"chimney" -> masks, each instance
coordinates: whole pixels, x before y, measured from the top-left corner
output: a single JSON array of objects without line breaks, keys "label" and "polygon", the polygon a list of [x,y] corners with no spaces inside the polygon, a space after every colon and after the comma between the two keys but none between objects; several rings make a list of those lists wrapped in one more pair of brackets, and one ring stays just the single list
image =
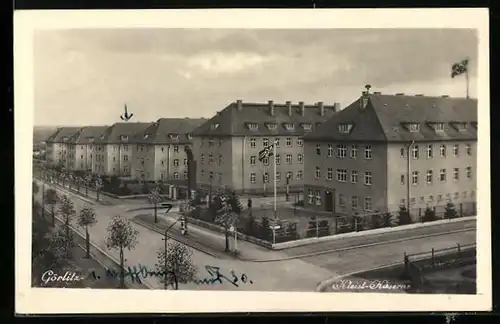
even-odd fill
[{"label": "chimney", "polygon": [[324,116],[324,105],[322,101],[320,101],[316,104],[319,106],[320,110],[320,115],[323,116]]},{"label": "chimney", "polygon": [[361,109],[365,109],[368,103],[369,98],[369,94],[368,91],[363,91],[363,95],[362,95],[360,103],[361,103]]},{"label": "chimney", "polygon": [[291,101],[286,101],[286,106],[288,109],[288,116],[292,116],[292,106]]},{"label": "chimney", "polygon": [[380,92],[374,92],[372,93],[380,95],[382,93]]},{"label": "chimney", "polygon": [[336,112],[340,111],[341,108],[340,103],[341,102],[335,102],[334,105],[334,112]]},{"label": "chimney", "polygon": [[301,116],[305,116],[305,110],[304,103],[303,101],[299,101],[299,105]]},{"label": "chimney", "polygon": [[448,95],[443,95],[440,97],[444,98],[448,98],[450,96]]},{"label": "chimney", "polygon": [[398,96],[402,96],[405,94],[403,93],[397,93],[394,95]]},{"label": "chimney", "polygon": [[273,116],[275,115],[274,104],[273,100],[269,100],[268,103],[269,107],[270,115]]},{"label": "chimney", "polygon": [[242,100],[238,100],[236,101],[237,105],[237,109],[238,111],[242,111],[243,107]]}]

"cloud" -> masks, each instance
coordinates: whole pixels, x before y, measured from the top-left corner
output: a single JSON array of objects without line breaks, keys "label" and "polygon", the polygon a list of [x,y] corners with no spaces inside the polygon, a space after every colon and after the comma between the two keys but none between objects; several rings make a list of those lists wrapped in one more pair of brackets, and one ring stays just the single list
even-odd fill
[{"label": "cloud", "polygon": [[325,102],[340,101],[344,107],[357,97],[365,84],[371,84],[374,91],[461,95],[464,91],[464,80],[449,78],[451,64],[466,57],[471,59],[471,95],[476,93],[477,36],[474,30],[448,29],[379,30],[375,29],[351,30],[333,29],[321,30],[161,29],[132,29],[78,30],[38,31],[34,38],[35,62],[35,98],[36,122],[40,124],[65,124],[114,123],[125,101],[140,120],[154,120],[159,117],[210,116],[237,98],[247,101],[287,100],[313,102],[321,100]]}]

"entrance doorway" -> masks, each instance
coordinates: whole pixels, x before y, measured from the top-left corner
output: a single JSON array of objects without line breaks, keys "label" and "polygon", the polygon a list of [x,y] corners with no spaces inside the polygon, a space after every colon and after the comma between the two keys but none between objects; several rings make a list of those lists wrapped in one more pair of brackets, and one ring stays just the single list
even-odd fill
[{"label": "entrance doorway", "polygon": [[333,212],[333,200],[334,199],[332,191],[327,189],[326,191],[325,189],[325,211]]}]

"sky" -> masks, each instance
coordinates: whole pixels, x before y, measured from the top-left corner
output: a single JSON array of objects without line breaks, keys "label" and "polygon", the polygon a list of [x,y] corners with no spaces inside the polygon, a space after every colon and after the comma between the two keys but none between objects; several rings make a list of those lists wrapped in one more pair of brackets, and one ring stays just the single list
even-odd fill
[{"label": "sky", "polygon": [[268,102],[303,101],[309,105],[322,100],[327,105],[338,101],[344,108],[358,98],[367,83],[371,85],[371,91],[412,94],[465,96],[466,83],[463,75],[452,79],[450,75],[453,63],[469,58],[470,97],[476,97],[478,44],[476,31],[468,29],[296,29],[292,30],[218,29],[68,29],[36,31],[34,38],[34,62],[35,126],[110,125],[119,121],[125,104],[134,115],[132,121],[150,122],[162,118],[209,118],[232,102],[240,99],[246,102]]}]

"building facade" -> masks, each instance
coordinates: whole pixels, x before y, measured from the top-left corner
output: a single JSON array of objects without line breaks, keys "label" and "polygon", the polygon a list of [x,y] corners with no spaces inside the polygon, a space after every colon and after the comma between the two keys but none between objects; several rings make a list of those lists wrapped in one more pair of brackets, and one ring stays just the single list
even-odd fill
[{"label": "building facade", "polygon": [[[247,103],[237,100],[218,113],[193,132],[193,154],[196,161],[196,175],[198,189],[213,190],[228,188],[240,193],[260,194],[273,191],[274,181],[274,159],[276,159],[276,179],[277,191],[284,192],[287,187],[287,177],[290,192],[301,189],[303,185],[304,169],[304,157],[303,136],[312,131],[322,123],[332,117],[339,108],[339,104],[328,106],[320,102],[314,105],[305,105],[302,101],[295,105],[288,101],[284,104],[277,104],[272,101],[263,104],[259,103]],[[271,157],[260,161],[258,152],[276,142],[276,156]]]},{"label": "building facade", "polygon": [[67,143],[68,155],[68,169],[75,171],[79,171],[92,172],[93,147],[95,139],[100,137],[101,133],[102,135],[108,126],[86,126],[82,128],[69,139]]},{"label": "building facade", "polygon": [[447,201],[457,203],[475,201],[477,183],[476,178],[477,140],[477,100],[473,99],[442,97],[410,96],[402,94],[388,95],[377,93],[369,94],[365,92],[361,97],[310,134],[305,137],[305,180],[304,205],[308,208],[329,211],[343,215],[377,212],[388,212],[397,211],[401,205],[411,209],[446,205]]},{"label": "building facade", "polygon": [[62,127],[57,129],[55,133],[48,138],[46,142],[47,148],[47,161],[48,165],[53,166],[60,166],[68,169],[71,165],[69,157],[69,150],[68,143],[73,136],[78,133],[82,129],[79,127]]},{"label": "building facade", "polygon": [[131,169],[133,178],[149,181],[160,181],[171,184],[185,185],[188,178],[188,158],[185,151],[186,146],[191,147],[192,143],[192,131],[207,120],[202,119],[182,118],[161,118],[142,131],[138,133],[134,136],[133,157]]},{"label": "building facade", "polygon": [[133,148],[135,144],[132,140],[135,134],[141,132],[148,127],[152,123],[135,122],[137,123],[117,123],[107,128],[98,138],[94,140],[92,153],[93,157],[92,166],[92,172],[99,175],[112,176],[117,176],[123,178],[131,178],[132,174],[132,170]]}]

